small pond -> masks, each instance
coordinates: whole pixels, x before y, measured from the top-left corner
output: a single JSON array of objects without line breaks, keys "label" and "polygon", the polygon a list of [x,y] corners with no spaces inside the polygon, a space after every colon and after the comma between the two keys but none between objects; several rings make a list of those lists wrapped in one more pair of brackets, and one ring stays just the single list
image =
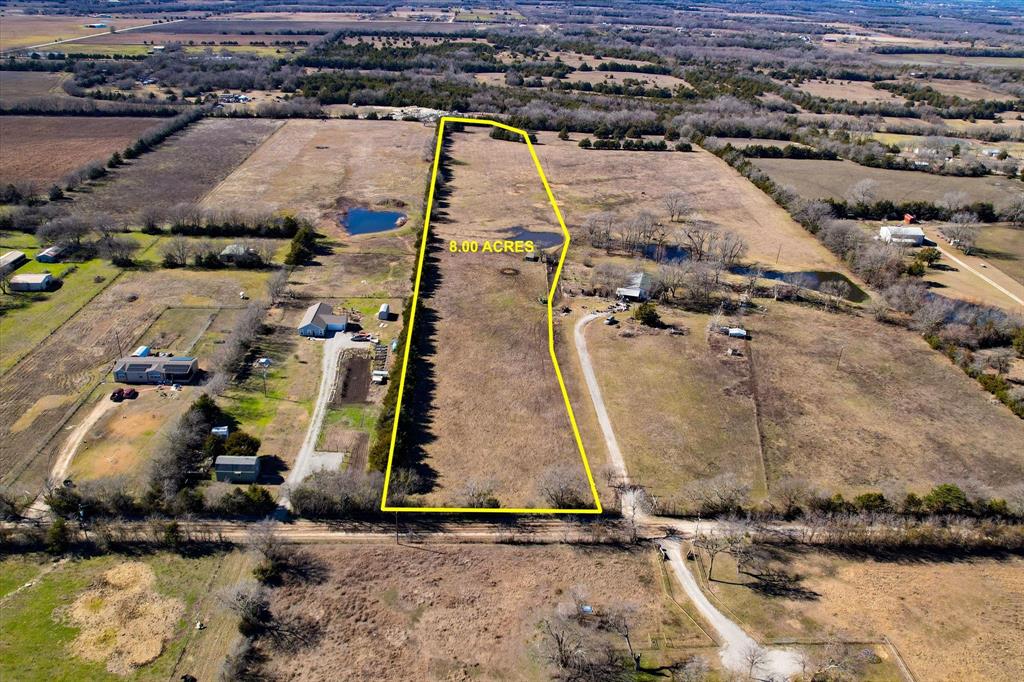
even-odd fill
[{"label": "small pond", "polygon": [[[803,286],[816,291],[820,290],[823,284],[830,282],[846,282],[850,288],[847,300],[858,303],[867,300],[868,296],[863,290],[841,273],[833,271],[811,271],[783,272],[771,270],[764,270],[760,275],[765,279],[791,282],[800,277]],[[734,267],[729,270],[735,274],[746,275],[753,271],[749,267]]]},{"label": "small pond", "polygon": [[555,232],[535,231],[529,230],[520,226],[516,226],[503,231],[509,235],[505,238],[513,240],[532,241],[538,249],[545,249],[561,245],[564,240],[564,235]]},{"label": "small pond", "polygon": [[392,211],[379,211],[356,207],[348,210],[341,221],[343,226],[349,234],[366,234],[391,230],[405,223],[406,215],[400,212]]}]

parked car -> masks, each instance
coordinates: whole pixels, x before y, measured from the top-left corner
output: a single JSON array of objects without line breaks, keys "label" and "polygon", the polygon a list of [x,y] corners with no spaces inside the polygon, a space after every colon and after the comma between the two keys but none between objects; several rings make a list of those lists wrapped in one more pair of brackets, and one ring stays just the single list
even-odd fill
[{"label": "parked car", "polygon": [[117,388],[110,394],[110,399],[115,402],[121,402],[125,396],[125,392],[123,388]]},{"label": "parked car", "polygon": [[124,391],[124,399],[134,399],[138,397],[139,393],[135,388],[130,387]]}]

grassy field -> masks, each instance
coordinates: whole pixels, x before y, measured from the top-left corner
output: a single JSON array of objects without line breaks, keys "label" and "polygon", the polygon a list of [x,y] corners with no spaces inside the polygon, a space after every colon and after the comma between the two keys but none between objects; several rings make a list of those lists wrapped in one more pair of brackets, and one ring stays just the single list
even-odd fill
[{"label": "grassy field", "polygon": [[[7,440],[2,455],[4,483],[19,482],[29,488],[39,484],[49,469],[51,449],[60,444],[56,432],[69,409],[76,409],[74,403],[100,381],[121,349],[140,337],[167,307],[238,305],[238,290],[246,290],[254,299],[264,295],[265,271],[136,270],[124,273],[43,339],[37,342],[0,385],[0,433]],[[28,412],[35,416],[30,422],[23,418]]]},{"label": "grassy field", "polygon": [[[724,343],[709,343],[705,333],[708,316],[667,314],[664,321],[690,329],[687,336],[676,336],[627,325],[612,327],[595,320],[586,330],[588,348],[632,482],[647,486],[657,499],[669,507],[678,502],[685,486],[695,480],[732,472],[749,484],[756,495],[764,495],[763,476],[746,358],[726,358]],[[624,327],[636,331],[637,337],[623,337],[620,332]],[[743,349],[744,342],[728,344]]]},{"label": "grassy field", "polygon": [[757,393],[763,420],[769,484],[783,477],[801,477],[831,490],[858,491],[867,488],[892,490],[896,497],[903,487],[919,490],[948,480],[976,484],[997,490],[1024,475],[1024,465],[1015,446],[1024,439],[1024,423],[1003,406],[992,401],[980,387],[945,358],[931,351],[919,336],[862,317],[840,316],[792,305],[771,304],[767,315],[747,318],[757,380]]},{"label": "grassy field", "polygon": [[[273,120],[233,120],[221,119],[200,121],[161,145],[158,150],[144,155],[112,173],[109,179],[94,183],[87,191],[73,193],[76,209],[88,212],[106,212],[133,221],[142,208],[149,207],[166,210],[179,203],[197,203],[214,187],[227,176],[283,123]],[[212,208],[230,208],[215,204]]]},{"label": "grassy field", "polygon": [[[945,681],[979,679],[1010,682],[1024,675],[1024,663],[1012,653],[1024,645],[1021,630],[1014,625],[1024,604],[1024,563],[1019,559],[978,559],[962,561],[909,561],[866,559],[821,551],[797,551],[763,548],[758,551],[771,568],[797,577],[790,595],[772,595],[748,572],[739,572],[729,556],[717,558],[711,590],[714,599],[756,635],[771,640],[826,640],[833,636],[848,641],[880,641],[884,635],[892,641],[918,679]],[[868,679],[902,679],[887,646],[871,647],[884,660]],[[706,571],[706,558],[699,575]]]},{"label": "grassy field", "polygon": [[620,84],[627,79],[637,80],[645,87],[664,87],[673,89],[680,85],[688,89],[692,87],[684,80],[668,74],[652,74],[593,70],[595,71],[574,71],[567,76],[566,80],[570,82],[585,82],[594,83],[607,82],[611,84]]},{"label": "grassy field", "polygon": [[[157,16],[149,15],[144,18],[118,17],[105,19],[83,16],[32,15],[9,9],[0,13],[0,44],[5,51],[101,33],[107,33],[108,29],[88,28],[84,25],[91,23],[106,23],[120,29],[144,25],[157,20]],[[53,49],[68,49],[73,43],[64,48],[58,46]]]},{"label": "grassy field", "polygon": [[491,488],[503,507],[549,507],[541,491],[544,478],[565,469],[564,476],[578,486],[588,507],[591,495],[549,355],[545,300],[549,289],[543,264],[523,261],[521,253],[452,253],[448,241],[516,239],[516,229],[545,232],[561,242],[559,229],[525,145],[489,139],[486,128],[452,134],[453,177],[448,184],[452,194],[430,228],[440,245],[431,257],[437,261],[421,290],[414,333],[422,336],[427,353],[412,359],[411,371],[428,377],[407,394],[401,409],[410,410],[419,428],[395,465],[419,464],[435,483],[424,501],[436,506],[463,506],[466,487],[474,483]]},{"label": "grassy field", "polygon": [[0,120],[0,134],[3,138],[5,150],[0,163],[0,178],[5,182],[29,181],[43,189],[60,180],[67,173],[92,162],[105,163],[113,151],[122,151],[146,130],[160,124],[160,119],[141,117],[2,116]]},{"label": "grassy field", "polygon": [[977,244],[979,254],[988,260],[996,267],[1019,282],[1024,284],[1024,230],[1002,225],[986,225],[980,231]]},{"label": "grassy field", "polygon": [[722,229],[731,230],[745,239],[749,247],[747,259],[784,270],[843,270],[842,265],[820,244],[769,198],[717,157],[700,149],[692,153],[671,153],[580,150],[577,145],[578,138],[568,141],[558,141],[555,135],[541,133],[538,153],[570,229],[580,226],[591,213],[610,211],[625,218],[646,210],[668,224],[668,216],[662,200],[671,193],[683,193],[696,208],[695,218],[709,221]]},{"label": "grassy field", "polygon": [[1007,205],[1014,195],[1024,194],[1024,184],[998,176],[975,178],[944,176],[920,172],[891,170],[861,166],[849,161],[798,160],[788,159],[757,159],[752,162],[766,172],[776,183],[792,187],[802,196],[809,198],[829,198],[842,199],[851,187],[860,180],[869,179],[876,181],[878,198],[896,202],[916,200],[938,202],[947,192],[964,191],[971,201],[989,201],[1000,207]]},{"label": "grassy field", "polygon": [[68,74],[60,73],[5,71],[0,71],[0,90],[4,103],[17,103],[42,97],[67,97],[60,84],[68,78]]},{"label": "grassy field", "polygon": [[[35,579],[35,584],[6,599],[0,614],[0,677],[27,681],[88,679],[93,680],[164,680],[188,673],[205,675],[201,679],[214,677],[225,649],[216,652],[209,650],[234,634],[234,620],[218,602],[216,592],[238,579],[249,562],[241,553],[217,554],[190,559],[170,554],[149,555],[134,559],[112,556],[68,561],[49,568],[46,557],[6,559],[0,563],[6,576],[11,565],[12,574]],[[197,632],[192,625],[201,619],[208,627]]]},{"label": "grassy field", "polygon": [[801,84],[798,90],[814,96],[831,99],[844,100],[855,102],[904,102],[903,98],[888,91],[874,88],[870,82],[862,81],[848,81],[838,80],[830,81],[810,80]]},{"label": "grassy field", "polygon": [[337,228],[337,215],[342,208],[355,204],[372,205],[387,201],[404,203],[409,216],[408,227],[416,231],[421,224],[421,216],[411,207],[419,205],[423,184],[412,179],[427,172],[428,162],[423,160],[423,151],[430,141],[430,129],[415,123],[382,121],[316,120],[294,120],[287,122],[255,150],[241,165],[206,196],[203,203],[209,207],[265,211],[289,210],[297,212],[321,226]]},{"label": "grassy field", "polygon": [[[642,654],[645,665],[655,666],[683,658],[686,653],[700,651],[715,666],[716,650],[671,597],[661,564],[652,552],[554,546],[451,545],[431,547],[353,546],[310,549],[330,568],[324,583],[274,589],[273,609],[292,616],[318,619],[321,638],[312,648],[292,653],[276,653],[266,664],[267,674],[299,681],[341,676],[354,679],[397,680],[422,679],[551,680],[553,671],[544,660],[541,623],[574,608],[570,595],[575,587],[599,615],[613,608],[635,607],[631,623],[633,643]],[[594,631],[596,642],[605,641],[624,651],[622,641]]]}]

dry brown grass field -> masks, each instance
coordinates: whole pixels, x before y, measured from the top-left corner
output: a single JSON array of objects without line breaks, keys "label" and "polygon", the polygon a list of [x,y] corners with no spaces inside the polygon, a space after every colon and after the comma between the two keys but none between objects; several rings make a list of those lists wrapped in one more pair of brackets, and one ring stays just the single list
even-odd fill
[{"label": "dry brown grass field", "polygon": [[[0,386],[0,461],[3,483],[9,484],[15,481],[29,489],[39,486],[49,471],[53,454],[61,442],[60,431],[67,418],[70,425],[85,417],[89,410],[77,404],[105,375],[118,355],[118,338],[123,350],[132,339],[138,338],[168,307],[187,305],[201,306],[238,305],[238,290],[246,290],[254,299],[263,295],[264,272],[229,270],[217,271],[157,270],[152,272],[125,272],[20,360],[5,376]],[[28,424],[20,417],[30,410],[35,418]]]},{"label": "dry brown grass field", "polygon": [[121,151],[139,137],[142,132],[161,123],[160,119],[141,117],[2,116],[0,120],[0,136],[4,150],[0,160],[0,177],[5,182],[27,181],[43,186],[58,182],[67,173],[92,162],[105,163],[113,151]]},{"label": "dry brown grass field", "polygon": [[798,160],[788,159],[757,159],[752,162],[768,174],[776,183],[794,188],[797,193],[808,198],[829,198],[842,199],[849,189],[860,180],[869,179],[876,181],[878,198],[896,202],[916,200],[936,202],[949,192],[963,191],[973,201],[990,201],[998,208],[1007,205],[1015,195],[1024,194],[1024,184],[997,175],[977,178],[943,176],[921,172],[892,170],[861,166],[849,161]]},{"label": "dry brown grass field", "polygon": [[1024,230],[1004,225],[986,225],[980,231],[978,241],[979,254],[996,267],[1020,283],[1024,285]]},{"label": "dry brown grass field", "polygon": [[64,73],[58,73],[6,71],[0,71],[0,98],[5,104],[12,103],[17,103],[36,98],[58,96],[67,97],[60,85],[69,77]]},{"label": "dry brown grass field", "polygon": [[1005,101],[1012,101],[1016,97],[999,91],[980,83],[964,80],[933,79],[919,80],[910,81],[916,85],[929,86],[943,94],[957,96],[967,99]]},{"label": "dry brown grass field", "polygon": [[837,80],[829,82],[817,80],[809,80],[800,85],[799,90],[818,97],[856,102],[881,102],[894,100],[900,103],[904,98],[884,90],[874,88],[870,82],[862,81],[847,81]]},{"label": "dry brown grass field", "polygon": [[654,74],[593,70],[595,71],[576,71],[569,74],[565,80],[572,82],[585,82],[594,83],[607,82],[611,84],[620,84],[627,79],[637,80],[645,87],[664,87],[672,89],[680,85],[690,90],[691,86],[684,80],[668,74]]},{"label": "dry brown grass field", "polygon": [[581,459],[548,350],[547,310],[543,302],[549,290],[544,263],[524,261],[522,253],[452,253],[448,242],[541,239],[541,235],[517,235],[517,229],[543,233],[559,247],[563,238],[528,152],[523,144],[488,138],[488,128],[475,127],[464,133],[451,133],[451,178],[441,210],[433,216],[430,231],[438,243],[432,252],[417,306],[414,334],[424,335],[425,355],[410,359],[410,371],[429,378],[418,382],[415,392],[405,394],[402,410],[410,410],[418,428],[397,467],[414,463],[427,471],[434,484],[424,501],[434,506],[464,506],[469,485],[491,489],[503,507],[550,507],[542,489],[554,475],[578,487],[584,506],[593,505]]},{"label": "dry brown grass field", "polygon": [[83,16],[32,15],[13,10],[6,10],[0,14],[0,49],[6,51],[99,33],[105,33],[108,29],[88,28],[84,25],[91,23],[105,23],[121,28],[144,25],[155,21],[160,17],[153,15],[148,15],[143,18],[136,18],[120,16],[106,19]]},{"label": "dry brown grass field", "polygon": [[319,227],[337,227],[337,218],[343,207],[358,204],[372,206],[387,201],[404,203],[402,210],[409,214],[408,228],[415,232],[422,223],[418,208],[430,163],[424,159],[424,148],[430,144],[432,129],[417,123],[384,121],[342,120],[293,120],[287,122],[268,138],[236,169],[205,197],[203,205],[212,208],[266,211],[290,210],[316,222]]},{"label": "dry brown grass field", "polygon": [[[304,549],[317,555],[329,569],[324,583],[278,588],[272,592],[272,609],[277,613],[319,621],[320,637],[313,648],[288,654],[275,652],[265,668],[272,677],[285,676],[295,681],[333,678],[389,680],[550,680],[553,672],[544,658],[542,622],[573,611],[572,591],[576,589],[594,609],[595,617],[632,606],[632,640],[648,666],[682,659],[688,652],[701,652],[713,666],[717,663],[716,651],[672,599],[661,562],[648,550],[578,549],[566,546],[441,545],[428,548],[354,545]],[[624,652],[623,641],[598,632],[597,641],[607,641]],[[677,587],[674,597],[683,601]]]},{"label": "dry brown grass field", "polygon": [[1024,476],[1024,460],[1020,459],[1018,444],[1024,441],[1024,423],[980,388],[977,383],[933,350],[917,335],[858,316],[838,315],[787,304],[770,304],[766,315],[748,317],[745,322],[753,337],[750,344],[763,423],[769,487],[781,477],[801,477],[830,489],[853,491],[870,488],[900,492],[905,487],[921,490],[941,482],[976,483],[996,490]]},{"label": "dry brown grass field", "polygon": [[[282,121],[266,120],[213,119],[199,122],[165,142],[156,150],[144,155],[112,173],[110,179],[94,183],[84,191],[74,193],[76,209],[87,212],[106,212],[132,221],[145,206],[166,210],[179,203],[197,203],[219,182],[229,175],[249,154],[282,125]],[[239,208],[235,206],[215,206],[211,208]]]},{"label": "dry brown grass field", "polygon": [[[595,321],[586,330],[588,349],[632,481],[647,487],[659,501],[669,506],[680,501],[684,487],[694,480],[731,472],[742,478],[758,496],[765,494],[747,358],[725,357],[726,346],[745,349],[742,341],[727,344],[716,336],[709,345],[705,332],[708,316],[663,311],[665,322],[690,329],[687,336],[670,335],[667,330],[651,330],[626,322],[614,327]],[[623,330],[631,330],[636,336],[623,336]]]},{"label": "dry brown grass field", "polygon": [[698,211],[696,216],[740,235],[749,245],[747,259],[784,270],[820,269],[844,271],[843,266],[821,245],[768,197],[716,156],[699,149],[691,153],[663,152],[591,151],[579,149],[575,140],[559,141],[552,132],[539,135],[542,144],[537,151],[570,229],[580,226],[590,214],[608,210],[626,218],[640,211],[648,211],[667,223],[668,217],[663,201],[671,192],[687,195]]},{"label": "dry brown grass field", "polygon": [[[752,632],[767,639],[827,639],[832,636],[851,641],[879,641],[884,635],[892,641],[917,679],[950,682],[962,680],[986,680],[1010,682],[1024,676],[1024,660],[1014,654],[1024,646],[1024,632],[1019,625],[1024,608],[1024,563],[1019,558],[936,561],[872,559],[822,551],[800,551],[765,548],[771,566],[796,577],[800,591],[791,596],[769,596],[755,588],[757,583],[748,573],[738,573],[731,558],[716,560],[711,594]],[[893,656],[886,646],[874,650],[888,662],[894,674]]]}]

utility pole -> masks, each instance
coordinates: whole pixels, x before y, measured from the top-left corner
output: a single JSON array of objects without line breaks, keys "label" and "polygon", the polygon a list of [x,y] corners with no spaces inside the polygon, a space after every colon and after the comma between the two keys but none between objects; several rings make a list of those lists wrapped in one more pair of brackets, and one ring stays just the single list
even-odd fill
[{"label": "utility pole", "polygon": [[840,348],[840,349],[836,364],[836,369],[839,369],[845,346],[844,346]]},{"label": "utility pole", "polygon": [[117,345],[118,351],[118,357],[123,357],[124,355],[118,333],[117,329],[114,329],[115,340]]}]

